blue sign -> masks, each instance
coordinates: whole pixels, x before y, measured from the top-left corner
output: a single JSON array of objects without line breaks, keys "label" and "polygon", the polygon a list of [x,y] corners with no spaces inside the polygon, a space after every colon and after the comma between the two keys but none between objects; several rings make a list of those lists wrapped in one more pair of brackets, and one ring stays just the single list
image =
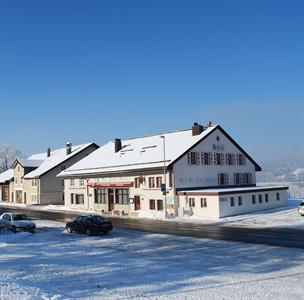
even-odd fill
[{"label": "blue sign", "polygon": [[161,191],[164,192],[166,191],[166,185],[165,184],[161,184]]}]

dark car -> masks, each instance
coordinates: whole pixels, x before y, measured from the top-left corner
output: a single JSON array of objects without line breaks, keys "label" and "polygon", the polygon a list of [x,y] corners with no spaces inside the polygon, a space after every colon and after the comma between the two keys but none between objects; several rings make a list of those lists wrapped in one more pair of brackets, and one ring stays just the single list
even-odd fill
[{"label": "dark car", "polygon": [[108,221],[102,217],[97,215],[85,215],[77,217],[74,221],[73,221],[66,224],[66,228],[67,232],[72,233],[72,232],[85,233],[88,235],[90,235],[102,233],[106,234],[111,230],[113,229],[112,222]]},{"label": "dark car", "polygon": [[300,203],[298,207],[298,211],[301,216],[304,216],[304,201]]}]

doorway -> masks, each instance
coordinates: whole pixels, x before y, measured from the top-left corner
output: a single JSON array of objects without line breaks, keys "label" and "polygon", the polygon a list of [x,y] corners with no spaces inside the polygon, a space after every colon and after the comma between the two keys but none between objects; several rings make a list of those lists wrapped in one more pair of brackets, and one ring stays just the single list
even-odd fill
[{"label": "doorway", "polygon": [[134,196],[134,198],[135,210],[140,210],[140,196]]},{"label": "doorway", "polygon": [[109,211],[115,210],[114,209],[114,190],[112,189],[108,189],[108,207]]}]

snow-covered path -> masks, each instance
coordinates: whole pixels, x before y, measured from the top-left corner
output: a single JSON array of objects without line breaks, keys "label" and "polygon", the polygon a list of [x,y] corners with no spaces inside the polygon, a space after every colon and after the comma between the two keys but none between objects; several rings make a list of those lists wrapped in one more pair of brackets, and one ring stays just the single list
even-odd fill
[{"label": "snow-covered path", "polygon": [[65,233],[62,223],[47,221],[38,221],[38,233],[34,235],[26,233],[14,234],[3,230],[0,234],[0,299],[147,299],[295,299],[304,299],[304,269],[301,263],[304,259],[303,250],[219,241],[119,230],[115,230],[108,236],[89,237],[82,235]]}]

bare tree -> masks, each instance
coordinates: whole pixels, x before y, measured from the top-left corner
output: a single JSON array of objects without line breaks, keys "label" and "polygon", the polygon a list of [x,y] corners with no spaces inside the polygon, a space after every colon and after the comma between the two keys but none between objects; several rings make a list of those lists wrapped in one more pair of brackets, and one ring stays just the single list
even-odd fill
[{"label": "bare tree", "polygon": [[23,156],[20,151],[19,151],[8,145],[6,145],[0,144],[0,173],[1,173],[11,168],[12,164],[17,157],[21,157]]}]

